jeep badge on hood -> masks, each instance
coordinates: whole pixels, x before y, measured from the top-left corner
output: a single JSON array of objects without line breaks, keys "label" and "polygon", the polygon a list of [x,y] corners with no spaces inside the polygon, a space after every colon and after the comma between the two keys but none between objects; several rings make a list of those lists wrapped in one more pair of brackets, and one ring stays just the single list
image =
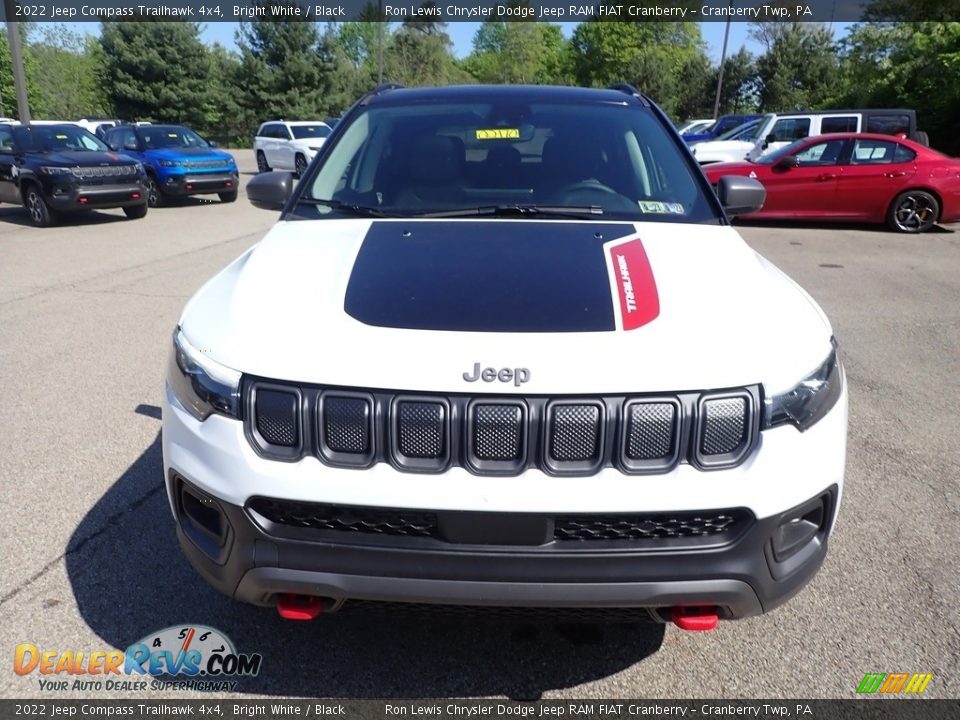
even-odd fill
[{"label": "jeep badge on hood", "polygon": [[498,380],[505,383],[513,381],[514,385],[518,387],[530,380],[530,371],[526,368],[503,368],[498,370],[491,367],[485,368],[481,370],[481,365],[478,361],[473,367],[472,373],[466,372],[462,374],[463,379],[468,382],[475,382],[480,379],[488,383]]}]

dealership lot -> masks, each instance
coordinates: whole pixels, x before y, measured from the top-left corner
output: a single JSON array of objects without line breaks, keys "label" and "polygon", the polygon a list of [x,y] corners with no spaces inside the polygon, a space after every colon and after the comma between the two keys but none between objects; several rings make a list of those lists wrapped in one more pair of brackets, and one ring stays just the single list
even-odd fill
[{"label": "dealership lot", "polygon": [[[45,230],[29,227],[23,209],[0,205],[0,470],[3,514],[9,524],[0,559],[0,649],[10,657],[19,642],[57,651],[122,649],[162,627],[186,623],[211,625],[231,637],[239,651],[263,653],[262,673],[239,684],[238,695],[373,697],[509,696],[514,697],[849,697],[866,672],[933,672],[926,696],[960,696],[960,485],[960,272],[960,225],[920,236],[895,235],[880,228],[743,226],[744,237],[812,293],[834,323],[847,368],[851,397],[847,485],[836,533],[824,569],[798,598],[768,616],[722,625],[715,633],[699,635],[653,625],[596,627],[484,623],[468,619],[394,616],[346,609],[341,615],[298,626],[281,620],[271,611],[231,603],[195,575],[179,551],[161,482],[158,404],[170,334],[185,301],[210,275],[255,242],[272,225],[276,215],[251,208],[242,194],[234,205],[198,200],[151,211],[144,220],[128,221],[116,210]],[[0,675],[0,697],[42,697],[37,673],[20,678],[7,667]],[[251,151],[236,152],[246,182],[254,168]],[[90,690],[61,697],[143,696]]]}]

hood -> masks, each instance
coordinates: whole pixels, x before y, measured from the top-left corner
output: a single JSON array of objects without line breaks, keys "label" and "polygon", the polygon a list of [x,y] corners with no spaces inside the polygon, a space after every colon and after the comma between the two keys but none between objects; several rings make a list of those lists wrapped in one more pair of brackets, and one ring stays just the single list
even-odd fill
[{"label": "hood", "polygon": [[754,146],[754,142],[738,140],[714,140],[697,143],[695,147],[698,153],[715,150],[717,151],[742,150],[746,151]]},{"label": "hood", "polygon": [[226,163],[233,159],[230,154],[220,150],[212,148],[165,148],[161,149],[152,149],[146,150],[146,154],[152,159],[157,160],[219,160]]},{"label": "hood", "polygon": [[321,137],[315,138],[300,138],[291,140],[289,144],[299,147],[307,148],[312,147],[320,147],[325,143],[327,138]]},{"label": "hood", "polygon": [[[419,391],[549,394],[682,391],[763,383],[773,391],[787,389],[820,364],[829,351],[831,331],[820,311],[804,292],[750,249],[731,227],[669,223],[611,223],[515,220],[360,220],[282,221],[260,242],[203,287],[188,304],[180,322],[187,339],[220,364],[261,377],[334,385]],[[526,383],[468,384],[477,368],[526,369]]]},{"label": "hood", "polygon": [[43,162],[46,164],[69,167],[82,166],[101,166],[134,164],[138,161],[130,156],[114,152],[66,151],[47,152],[43,156]]}]

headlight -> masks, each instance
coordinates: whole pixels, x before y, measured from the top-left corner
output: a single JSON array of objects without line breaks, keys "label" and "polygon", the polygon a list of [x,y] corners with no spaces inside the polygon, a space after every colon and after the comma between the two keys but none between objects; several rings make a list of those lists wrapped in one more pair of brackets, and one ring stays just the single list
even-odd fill
[{"label": "headlight", "polygon": [[159,160],[158,163],[161,167],[179,167],[182,163],[180,161],[172,160]]},{"label": "headlight", "polygon": [[41,166],[39,169],[42,174],[53,176],[68,175],[73,173],[72,168],[53,166]]},{"label": "headlight", "polygon": [[321,148],[321,146],[309,146],[309,150],[316,152],[320,150]]},{"label": "headlight", "polygon": [[185,409],[198,420],[205,420],[211,413],[215,412],[234,418],[239,418],[241,373],[218,364],[189,344],[181,330],[178,327],[173,336],[173,345],[168,373],[168,381],[174,394]]},{"label": "headlight", "polygon": [[832,409],[841,395],[843,387],[843,372],[835,339],[831,339],[832,347],[831,351],[822,365],[787,393],[765,398],[764,419],[764,429],[770,428],[789,423],[794,425],[802,432],[814,425]]}]

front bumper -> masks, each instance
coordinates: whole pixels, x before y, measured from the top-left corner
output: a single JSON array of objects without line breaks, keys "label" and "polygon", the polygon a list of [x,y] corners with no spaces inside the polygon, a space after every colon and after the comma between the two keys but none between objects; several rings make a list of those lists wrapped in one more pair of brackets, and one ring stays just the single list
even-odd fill
[{"label": "front bumper", "polygon": [[[812,578],[824,560],[837,506],[837,489],[834,485],[802,506],[761,521],[752,518],[726,540],[685,544],[674,539],[630,544],[618,541],[566,542],[551,541],[540,545],[505,545],[375,535],[274,525],[249,507],[237,507],[203,494],[174,473],[168,483],[176,498],[177,533],[182,549],[196,570],[219,591],[238,600],[261,606],[275,605],[280,595],[292,593],[327,598],[457,605],[531,607],[646,608],[658,619],[667,620],[675,606],[714,607],[724,620],[748,617],[772,610],[795,595]],[[786,558],[775,555],[773,538],[780,526],[822,508],[821,523],[813,538]],[[512,521],[505,515],[454,513],[461,533],[465,527],[499,536],[500,524]]]},{"label": "front bumper", "polygon": [[[715,606],[722,618],[740,618],[767,612],[794,596],[814,575],[824,559],[842,491],[847,417],[845,394],[827,416],[804,434],[788,426],[765,431],[755,452],[740,467],[706,473],[684,464],[663,475],[629,478],[610,468],[589,477],[550,477],[533,469],[510,479],[475,476],[457,466],[439,475],[400,473],[384,463],[365,470],[329,468],[312,456],[293,463],[262,459],[252,449],[239,422],[215,415],[200,423],[185,412],[167,388],[164,401],[164,472],[181,547],[197,571],[221,592],[250,604],[273,605],[280,594],[293,593],[338,598],[467,605],[554,607],[647,607],[664,619],[669,608],[680,605]],[[746,514],[736,531],[719,541],[676,543],[560,543],[550,537],[507,544],[477,542],[469,533],[454,539],[386,536],[295,527],[272,522],[252,508],[259,496],[285,501],[355,507],[426,509],[440,517],[475,520],[474,526],[495,526],[518,518],[583,513],[669,513],[731,508]],[[773,539],[782,524],[820,502],[823,509],[816,534],[786,558],[774,556]],[[215,533],[191,516],[197,510],[212,522]],[[193,496],[191,513],[185,512],[183,489]]]},{"label": "front bumper", "polygon": [[48,189],[45,195],[48,203],[54,210],[62,212],[114,208],[142,205],[146,202],[146,190],[138,181],[129,183],[102,185],[57,185]]},{"label": "front bumper", "polygon": [[237,171],[231,172],[173,174],[167,175],[162,184],[163,193],[168,195],[183,196],[218,193],[235,191],[239,185],[239,177]]}]

